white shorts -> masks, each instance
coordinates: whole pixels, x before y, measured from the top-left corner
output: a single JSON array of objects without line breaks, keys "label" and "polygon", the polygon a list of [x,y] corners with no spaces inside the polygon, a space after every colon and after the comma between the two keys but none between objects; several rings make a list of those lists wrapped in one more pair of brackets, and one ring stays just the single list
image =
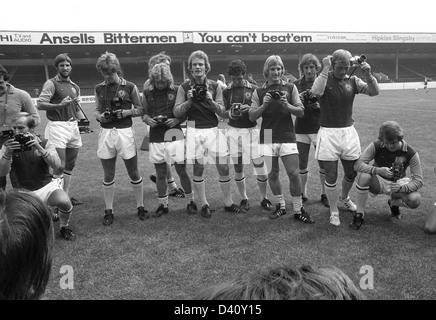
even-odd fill
[{"label": "white shorts", "polygon": [[[376,175],[377,180],[378,179],[380,187],[380,190],[378,194],[374,194],[370,192],[370,196],[374,197],[378,195],[379,194],[391,195],[391,186],[394,182],[386,179],[378,175]],[[411,179],[407,177],[403,177],[405,178],[398,179],[396,183],[402,186],[409,183]]]},{"label": "white shorts", "polygon": [[339,159],[348,160],[357,160],[361,154],[360,140],[357,132],[354,126],[342,128],[329,128],[321,127],[318,133],[317,142],[316,141],[317,146],[315,154],[315,159],[323,161],[338,161]]},{"label": "white shorts", "polygon": [[134,132],[132,127],[120,129],[114,128],[110,129],[100,128],[100,131],[98,139],[98,145],[97,156],[101,159],[110,159],[115,158],[118,154],[125,160],[132,159],[137,153],[136,144]]},{"label": "white shorts", "polygon": [[306,144],[314,144],[312,145],[316,146],[317,137],[317,133],[314,133],[310,134],[296,134],[296,141],[299,142]]},{"label": "white shorts", "polygon": [[161,142],[149,143],[149,162],[156,164],[167,162],[165,163],[171,164],[175,163],[180,163],[184,162],[185,158],[185,140],[175,140],[177,141],[165,142]]},{"label": "white shorts", "polygon": [[242,164],[250,164],[252,159],[257,159],[261,157],[259,147],[259,129],[255,128],[234,128],[232,127],[226,130],[226,137],[230,155],[233,158],[242,157]]},{"label": "white shorts", "polygon": [[80,133],[77,121],[48,121],[47,125],[45,129],[45,138],[49,140],[52,145],[56,148],[64,149],[69,148],[79,148],[82,146],[82,142]]},{"label": "white shorts", "polygon": [[276,157],[280,157],[293,154],[298,154],[298,150],[297,145],[296,143],[274,143],[272,144],[266,144],[260,145],[264,147],[262,148],[261,146],[261,154],[264,156]]},{"label": "white shorts", "polygon": [[41,199],[47,206],[48,204],[48,200],[52,193],[55,191],[60,189],[63,190],[62,185],[62,183],[63,179],[57,178],[56,178],[43,187],[37,190],[30,192],[33,194],[37,197]]},{"label": "white shorts", "polygon": [[201,129],[191,127],[187,127],[186,144],[186,156],[187,160],[192,162],[195,159],[202,159],[206,157],[211,157],[214,162],[216,157],[228,157],[228,150],[226,138],[223,132],[216,127],[211,128]]}]

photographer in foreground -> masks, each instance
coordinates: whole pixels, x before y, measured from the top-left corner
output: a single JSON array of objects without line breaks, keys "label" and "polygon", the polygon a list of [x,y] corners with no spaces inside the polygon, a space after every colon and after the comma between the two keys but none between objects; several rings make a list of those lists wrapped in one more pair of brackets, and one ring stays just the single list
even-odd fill
[{"label": "photographer in foreground", "polygon": [[[394,121],[386,121],[380,126],[379,131],[378,140],[370,144],[364,151],[353,167],[359,172],[356,185],[357,193],[357,208],[353,221],[350,225],[353,229],[358,230],[364,222],[364,209],[369,193],[374,196],[380,194],[385,194],[390,196],[388,202],[392,216],[396,218],[400,219],[401,215],[399,207],[405,207],[411,209],[417,208],[421,202],[421,195],[417,192],[423,185],[423,181],[422,170],[419,156],[415,149],[408,144],[404,139],[404,130]],[[410,167],[411,178],[406,177],[406,171]],[[369,163],[374,160],[371,166]]]},{"label": "photographer in foreground", "polygon": [[165,63],[158,63],[149,70],[149,86],[146,87],[143,93],[143,102],[144,112],[143,121],[150,126],[149,147],[150,148],[149,157],[150,163],[154,164],[157,176],[156,182],[159,205],[153,217],[159,217],[169,212],[168,203],[167,180],[167,171],[171,169],[171,164],[175,163],[175,168],[180,178],[181,184],[185,191],[185,195],[188,200],[187,212],[194,215],[197,211],[197,206],[194,200],[190,178],[186,170],[185,155],[185,145],[184,134],[179,124],[185,120],[175,118],[173,112],[178,86],[174,85],[173,77],[169,66]]},{"label": "photographer in foreground", "polygon": [[[330,56],[325,57],[322,61],[323,69],[312,85],[311,92],[318,97],[320,105],[320,127],[317,138],[317,147],[314,158],[321,162],[325,170],[325,188],[330,208],[330,223],[335,226],[340,226],[338,201],[350,211],[356,212],[356,206],[349,197],[349,192],[352,187],[357,174],[353,167],[361,153],[361,149],[359,136],[353,124],[353,102],[356,94],[364,94],[370,96],[375,96],[379,94],[379,89],[377,81],[371,73],[371,66],[360,57],[354,59],[350,52],[339,48]],[[345,173],[342,182],[342,191],[339,199],[337,189],[338,165],[340,159]],[[365,78],[366,82],[355,76],[348,77],[347,73],[352,65],[360,68]]]},{"label": "photographer in foreground", "polygon": [[0,167],[0,175],[5,175],[10,172],[17,182],[19,190],[28,191],[41,199],[46,205],[58,208],[60,223],[60,235],[64,240],[74,241],[76,237],[72,230],[68,227],[73,208],[71,201],[67,193],[63,190],[60,178],[54,179],[49,169],[57,170],[61,169],[61,160],[54,146],[45,139],[41,141],[33,132],[36,125],[36,121],[32,115],[25,112],[20,112],[12,122],[15,136],[5,141],[1,150]]},{"label": "photographer in foreground", "polygon": [[311,223],[315,222],[302,205],[302,193],[299,172],[299,158],[292,116],[302,117],[304,113],[304,107],[300,99],[296,85],[283,81],[284,65],[280,56],[272,55],[264,63],[263,74],[266,81],[263,85],[255,90],[253,94],[251,107],[249,111],[249,120],[254,121],[262,116],[260,135],[261,153],[264,157],[268,172],[268,179],[275,203],[275,211],[269,215],[269,219],[276,219],[287,213],[285,199],[279,177],[279,158],[281,159],[289,179],[289,187],[292,200],[294,219],[306,223]]},{"label": "photographer in foreground", "polygon": [[179,86],[174,109],[174,115],[178,118],[187,117],[187,134],[186,157],[188,161],[193,162],[193,182],[196,193],[199,197],[202,208],[201,215],[206,218],[211,218],[211,210],[208,202],[206,198],[205,185],[203,174],[206,157],[212,157],[218,171],[220,187],[223,193],[225,206],[224,209],[227,212],[238,213],[242,211],[240,207],[233,203],[229,174],[228,151],[226,140],[223,132],[218,129],[218,119],[217,115],[220,116],[226,111],[223,105],[222,89],[217,82],[207,78],[207,75],[211,68],[208,56],[202,50],[192,52],[188,59],[188,67],[191,73],[191,79],[187,80]]},{"label": "photographer in foreground", "polygon": [[[10,83],[10,76],[7,70],[0,63],[0,105],[3,105],[0,109],[0,148],[9,137],[8,135],[11,130],[12,119],[20,112],[28,112],[36,119],[36,125],[40,125],[40,117],[37,109],[34,105],[29,94],[25,91],[17,88]],[[0,189],[6,189],[7,179],[5,176],[0,176]],[[12,186],[15,187],[15,181],[12,179]]]},{"label": "photographer in foreground", "polygon": [[103,222],[105,226],[111,225],[114,220],[113,206],[115,189],[115,174],[117,155],[121,156],[123,160],[128,173],[135,198],[138,218],[142,220],[149,218],[148,212],[144,209],[143,198],[143,179],[138,171],[137,156],[137,152],[135,136],[132,126],[132,117],[138,117],[143,115],[143,111],[137,86],[121,77],[121,67],[118,59],[114,53],[106,52],[100,56],[96,63],[96,67],[103,77],[105,81],[95,86],[95,97],[96,105],[94,114],[101,127],[98,140],[98,145],[97,156],[100,158],[104,173],[103,188],[105,207]]}]

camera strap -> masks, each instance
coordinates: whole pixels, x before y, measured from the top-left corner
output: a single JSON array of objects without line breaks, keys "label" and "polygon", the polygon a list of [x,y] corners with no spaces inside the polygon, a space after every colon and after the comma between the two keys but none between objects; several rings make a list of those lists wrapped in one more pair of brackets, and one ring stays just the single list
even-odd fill
[{"label": "camera strap", "polygon": [[90,121],[89,120],[86,114],[82,108],[81,107],[79,103],[77,101],[76,104],[85,117],[86,121]]},{"label": "camera strap", "polygon": [[[106,102],[111,100],[117,97],[118,96],[118,92],[120,87],[121,80],[120,78],[117,84],[117,86],[114,97],[111,99],[106,100]],[[105,89],[105,99],[109,98],[108,97],[108,88],[109,84],[106,84]]]}]

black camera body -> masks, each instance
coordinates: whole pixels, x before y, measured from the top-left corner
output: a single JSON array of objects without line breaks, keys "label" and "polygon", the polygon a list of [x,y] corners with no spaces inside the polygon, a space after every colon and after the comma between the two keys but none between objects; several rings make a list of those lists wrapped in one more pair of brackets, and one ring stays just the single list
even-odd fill
[{"label": "black camera body", "polygon": [[392,164],[392,168],[391,170],[393,174],[393,181],[396,182],[400,179],[402,178],[402,174],[404,169],[404,164],[396,161]]},{"label": "black camera body", "polygon": [[318,102],[318,99],[309,89],[304,91],[300,94],[302,99],[303,104],[312,104]]},{"label": "black camera body", "polygon": [[367,57],[363,54],[359,56],[355,56],[351,58],[350,59],[350,64],[354,66],[355,65],[359,65],[366,61]]},{"label": "black camera body", "polygon": [[120,109],[122,108],[122,104],[123,100],[121,97],[116,97],[114,98],[110,101],[111,105],[112,108],[115,109]]},{"label": "black camera body", "polygon": [[266,92],[270,94],[272,99],[275,100],[280,100],[282,96],[284,96],[285,93],[283,91],[275,90],[269,90],[271,91]]},{"label": "black camera body", "polygon": [[0,137],[4,137],[6,140],[11,139],[14,137],[14,130],[12,129],[6,129],[8,130],[4,130],[0,131]]},{"label": "black camera body", "polygon": [[27,143],[28,142],[32,140],[32,138],[31,136],[21,133],[16,135],[15,134],[14,141],[19,142],[20,146],[20,149],[15,149],[14,152],[21,152],[31,150],[31,146],[28,146]]},{"label": "black camera body", "polygon": [[205,99],[207,95],[207,90],[206,86],[202,85],[194,85],[192,93],[193,93],[193,97],[195,101],[199,102],[203,102]]},{"label": "black camera body", "polygon": [[153,117],[153,121],[154,119],[157,123],[157,125],[163,125],[168,119],[168,117],[163,115],[160,115]]},{"label": "black camera body", "polygon": [[103,114],[104,118],[107,120],[113,120],[117,118],[117,114],[116,113],[113,109],[109,108],[106,108]]},{"label": "black camera body", "polygon": [[234,103],[231,105],[230,112],[232,117],[241,117],[242,115],[241,107],[241,103]]}]

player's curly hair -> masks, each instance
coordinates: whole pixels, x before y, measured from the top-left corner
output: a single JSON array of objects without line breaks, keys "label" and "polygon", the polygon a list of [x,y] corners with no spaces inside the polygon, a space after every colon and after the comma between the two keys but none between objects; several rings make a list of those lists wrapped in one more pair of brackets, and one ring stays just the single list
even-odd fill
[{"label": "player's curly hair", "polygon": [[174,84],[174,80],[171,71],[170,67],[165,63],[158,63],[153,66],[149,71],[149,73],[150,85],[154,86],[155,82],[158,81],[167,81],[169,86],[170,85]]},{"label": "player's curly hair", "polygon": [[282,77],[285,73],[285,70],[284,65],[280,56],[276,55],[272,55],[266,59],[263,69],[263,74],[265,79],[268,79],[269,69],[271,66],[275,65],[279,65],[282,69]]},{"label": "player's curly hair", "polygon": [[303,55],[299,64],[298,63],[298,67],[302,75],[304,72],[304,66],[311,63],[315,65],[317,73],[318,73],[321,68],[321,64],[319,60],[315,55],[308,53]]},{"label": "player's curly hair", "polygon": [[404,137],[404,131],[397,122],[393,121],[387,121],[382,123],[379,129],[379,133],[378,138],[381,141],[391,142],[396,141],[402,141]]},{"label": "player's curly hair", "polygon": [[244,62],[238,59],[235,59],[230,62],[227,68],[227,73],[230,77],[231,76],[245,75],[247,70],[246,66]]},{"label": "player's curly hair", "polygon": [[121,76],[122,72],[122,71],[120,63],[116,55],[110,52],[107,51],[99,57],[96,64],[96,69],[97,67],[98,72],[111,74],[112,73],[116,73]]}]

